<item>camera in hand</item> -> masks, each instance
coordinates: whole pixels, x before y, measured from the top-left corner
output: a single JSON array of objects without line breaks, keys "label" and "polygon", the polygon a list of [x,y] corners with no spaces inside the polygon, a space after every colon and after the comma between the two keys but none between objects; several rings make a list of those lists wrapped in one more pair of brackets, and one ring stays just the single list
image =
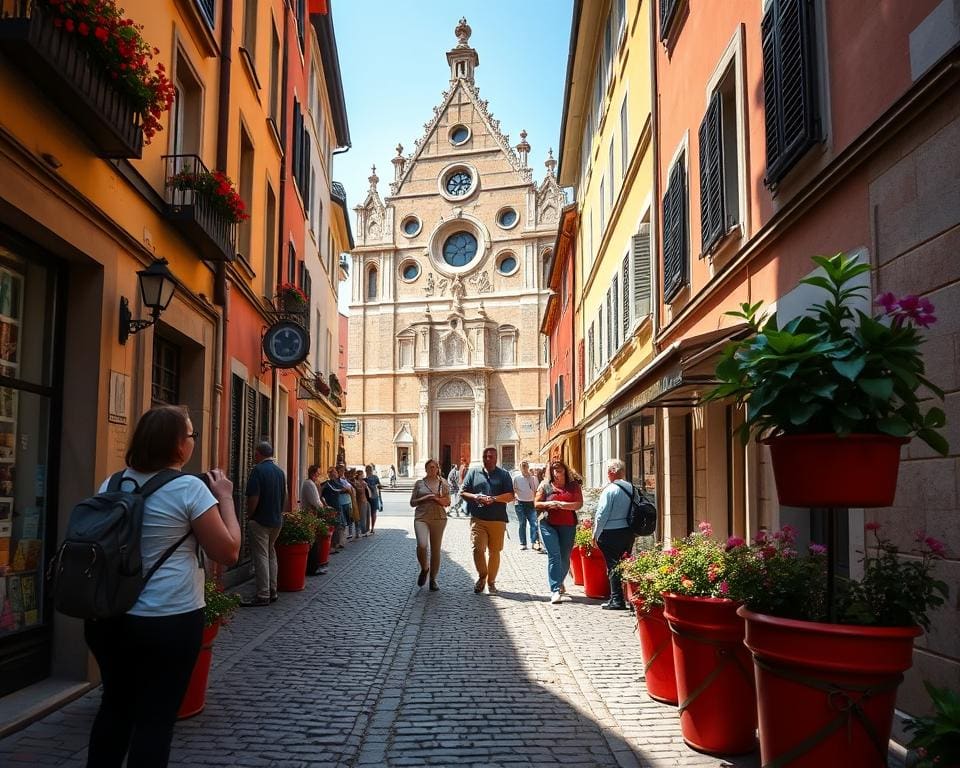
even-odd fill
[{"label": "camera in hand", "polygon": [[211,487],[211,479],[208,473],[198,473],[194,475],[203,482],[209,490]]}]

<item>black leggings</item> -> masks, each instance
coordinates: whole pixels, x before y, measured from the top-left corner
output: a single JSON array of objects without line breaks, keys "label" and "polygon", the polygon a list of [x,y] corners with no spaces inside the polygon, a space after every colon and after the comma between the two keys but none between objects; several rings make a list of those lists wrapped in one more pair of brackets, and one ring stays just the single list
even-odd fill
[{"label": "black leggings", "polygon": [[632,548],[635,536],[630,528],[603,530],[598,540],[598,545],[606,560],[611,597],[611,602],[617,604],[624,604],[625,602],[621,578],[614,570],[622,558],[629,553]]},{"label": "black leggings", "polygon": [[202,608],[188,613],[158,617],[125,615],[115,618],[84,622],[85,639],[100,668],[103,690],[101,704],[91,731],[88,754],[88,768],[119,768],[128,752],[127,768],[163,768],[167,766],[176,716],[190,679],[200,648],[204,621]]}]

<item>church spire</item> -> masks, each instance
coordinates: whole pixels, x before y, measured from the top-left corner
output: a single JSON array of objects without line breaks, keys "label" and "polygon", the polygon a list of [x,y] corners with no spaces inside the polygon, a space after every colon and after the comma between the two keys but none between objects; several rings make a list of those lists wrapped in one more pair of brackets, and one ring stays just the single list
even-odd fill
[{"label": "church spire", "polygon": [[462,17],[454,31],[458,41],[457,45],[446,54],[451,73],[450,78],[451,84],[455,84],[458,79],[464,79],[472,84],[474,80],[474,70],[479,64],[478,52],[469,45],[469,39],[472,33],[472,29],[467,23],[466,18]]}]

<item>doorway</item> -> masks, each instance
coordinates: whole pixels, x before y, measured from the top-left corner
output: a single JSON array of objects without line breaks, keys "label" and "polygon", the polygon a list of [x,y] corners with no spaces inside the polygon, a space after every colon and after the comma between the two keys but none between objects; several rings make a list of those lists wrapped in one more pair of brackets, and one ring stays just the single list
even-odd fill
[{"label": "doorway", "polygon": [[440,411],[439,416],[439,459],[441,467],[442,476],[446,477],[454,463],[466,462],[469,466],[470,461],[471,433],[471,411]]},{"label": "doorway", "polygon": [[397,473],[398,477],[410,477],[410,450],[408,446],[397,446]]}]

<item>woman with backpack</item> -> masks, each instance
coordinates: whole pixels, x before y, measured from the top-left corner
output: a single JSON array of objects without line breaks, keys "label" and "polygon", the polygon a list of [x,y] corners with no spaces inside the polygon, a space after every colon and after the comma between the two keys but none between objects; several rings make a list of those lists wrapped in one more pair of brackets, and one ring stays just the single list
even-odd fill
[{"label": "woman with backpack", "polygon": [[552,604],[558,604],[565,593],[564,580],[570,568],[570,561],[577,521],[577,511],[584,505],[580,479],[561,459],[550,462],[548,478],[539,485],[534,498],[534,504],[540,529],[540,538],[548,556],[547,571]]},{"label": "woman with backpack", "polygon": [[[199,560],[199,547],[212,559],[224,565],[233,565],[239,557],[241,534],[233,503],[233,484],[219,468],[209,471],[204,478],[179,472],[193,454],[198,435],[185,408],[165,405],[150,409],[140,418],[128,446],[120,491],[140,490],[157,476],[143,502],[141,553],[144,575],[169,552],[168,556],[145,583],[133,607],[121,615],[84,621],[84,637],[100,668],[103,692],[100,707],[91,730],[88,753],[88,768],[119,768],[126,757],[130,766],[167,767],[176,717],[200,649],[204,620],[204,572]],[[113,477],[102,484],[100,494],[110,487]]]}]

